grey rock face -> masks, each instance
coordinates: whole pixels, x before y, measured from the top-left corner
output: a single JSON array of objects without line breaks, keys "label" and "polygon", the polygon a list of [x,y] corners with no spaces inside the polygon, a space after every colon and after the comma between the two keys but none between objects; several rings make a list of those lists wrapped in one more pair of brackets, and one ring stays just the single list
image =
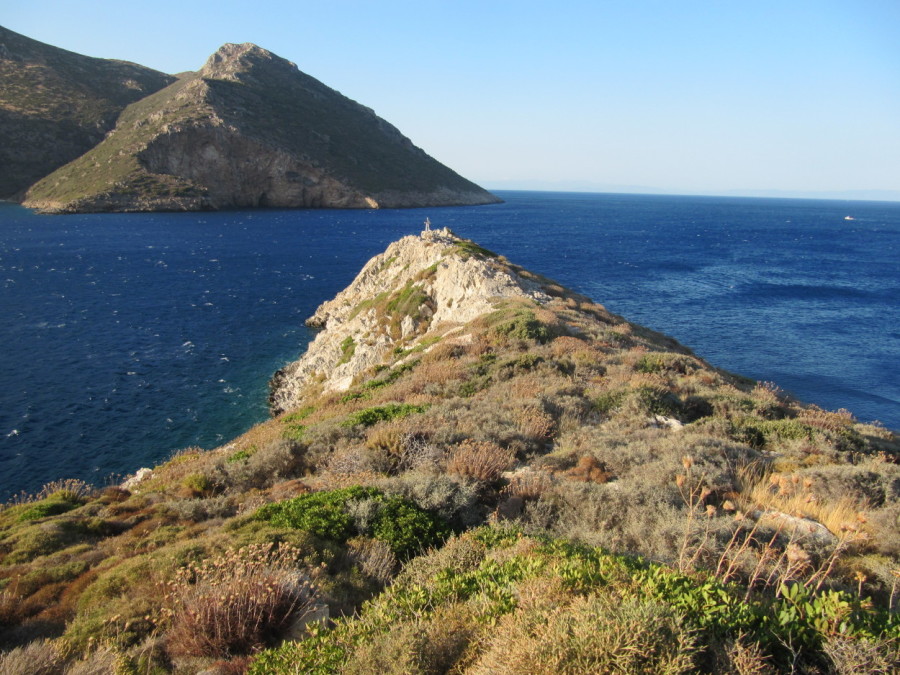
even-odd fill
[{"label": "grey rock face", "polygon": [[[333,299],[322,304],[306,323],[322,329],[301,359],[282,368],[271,383],[270,405],[275,413],[299,406],[303,389],[315,381],[326,391],[346,391],[359,374],[379,364],[400,345],[414,345],[417,338],[425,334],[450,336],[463,324],[492,311],[499,299],[522,298],[543,304],[551,299],[537,284],[518,275],[515,270],[490,257],[469,255],[459,245],[465,241],[446,229],[401,238],[366,264],[351,284]],[[402,302],[403,297],[414,301]]]}]

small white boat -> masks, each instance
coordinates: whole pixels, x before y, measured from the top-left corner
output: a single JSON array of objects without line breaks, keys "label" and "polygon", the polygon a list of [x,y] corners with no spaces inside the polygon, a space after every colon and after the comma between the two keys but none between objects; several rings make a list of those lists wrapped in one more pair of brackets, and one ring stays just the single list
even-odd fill
[{"label": "small white boat", "polygon": [[848,215],[844,217],[845,222],[846,221],[851,221],[855,220],[855,218],[849,215]]}]

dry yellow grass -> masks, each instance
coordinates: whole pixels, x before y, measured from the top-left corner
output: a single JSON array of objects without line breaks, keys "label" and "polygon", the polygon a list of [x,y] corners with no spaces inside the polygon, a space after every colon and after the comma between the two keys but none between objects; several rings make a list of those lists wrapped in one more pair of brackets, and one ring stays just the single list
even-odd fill
[{"label": "dry yellow grass", "polygon": [[824,526],[833,534],[839,537],[848,531],[858,531],[862,533],[866,531],[866,512],[868,505],[848,497],[827,501],[818,498],[814,492],[812,482],[796,474],[786,474],[774,473],[767,477],[750,481],[740,494],[740,501],[745,509],[771,510],[814,520]]}]

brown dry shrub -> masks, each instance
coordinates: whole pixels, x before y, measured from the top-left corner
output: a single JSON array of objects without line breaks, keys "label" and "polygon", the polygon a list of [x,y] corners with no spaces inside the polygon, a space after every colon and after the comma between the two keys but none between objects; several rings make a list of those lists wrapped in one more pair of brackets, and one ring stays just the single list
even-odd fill
[{"label": "brown dry shrub", "polygon": [[833,666],[833,672],[837,675],[855,675],[862,673],[881,675],[888,675],[900,672],[900,639],[883,639],[869,640],[858,638],[853,638],[836,634],[829,637],[823,645],[823,650],[829,658]]},{"label": "brown dry shrub", "polygon": [[87,499],[95,495],[96,489],[91,485],[80,479],[60,479],[44,485],[36,497],[38,500],[53,496],[74,502]]},{"label": "brown dry shrub", "polygon": [[392,422],[380,423],[370,428],[367,433],[365,443],[366,447],[372,450],[385,453],[397,459],[401,457],[404,451],[404,443],[406,431],[405,424],[401,421],[390,421]]},{"label": "brown dry shrub", "polygon": [[171,618],[171,626],[168,632],[168,651],[174,655],[224,658],[238,654],[248,654],[271,643],[298,619],[316,607],[317,594],[308,576],[299,569],[301,551],[287,545],[276,549],[271,545],[251,545],[181,569],[169,586],[169,607],[167,613]]},{"label": "brown dry shrub", "polygon": [[471,644],[476,641],[483,628],[483,622],[479,621],[476,609],[465,603],[456,603],[441,606],[437,609],[426,627],[424,648],[421,659],[426,673],[462,672],[468,662],[467,653]]},{"label": "brown dry shrub", "polygon": [[446,465],[447,472],[466,478],[487,482],[497,481],[503,471],[511,466],[515,458],[513,452],[489,441],[477,441],[473,439],[467,439],[456,445],[450,452]]},{"label": "brown dry shrub", "polygon": [[463,603],[439,607],[429,618],[418,621],[405,621],[393,625],[390,631],[375,634],[353,648],[346,663],[341,667],[341,672],[347,675],[419,675],[454,672],[462,672],[466,665],[466,654],[470,645],[483,628],[472,609]]},{"label": "brown dry shrub", "polygon": [[22,611],[22,598],[16,589],[11,589],[7,588],[0,592],[0,626],[18,624],[24,617]]},{"label": "brown dry shrub", "polygon": [[345,663],[341,666],[340,672],[345,675],[423,675],[419,655],[425,645],[425,640],[422,630],[411,621],[395,623],[388,632],[376,633],[360,644],[356,645]]},{"label": "brown dry shrub", "polygon": [[542,440],[546,440],[552,437],[554,430],[555,422],[552,416],[537,406],[526,406],[518,411],[516,417],[516,422],[521,433],[527,437]]},{"label": "brown dry shrub", "polygon": [[85,659],[70,665],[65,671],[66,675],[98,675],[110,673],[122,672],[122,657],[112,648],[108,646],[103,646],[93,652]]},{"label": "brown dry shrub", "polygon": [[504,386],[503,391],[504,395],[520,399],[532,399],[536,397],[546,389],[546,378],[536,374],[529,374],[517,377]]},{"label": "brown dry shrub", "polygon": [[550,344],[551,353],[555,357],[571,355],[584,351],[592,351],[587,343],[580,339],[568,336],[561,336],[554,339]]},{"label": "brown dry shrub", "polygon": [[546,472],[540,471],[523,471],[516,474],[510,478],[510,482],[504,490],[505,493],[511,496],[519,497],[524,500],[532,500],[539,499],[549,491],[553,485],[553,479]]},{"label": "brown dry shrub", "polygon": [[[458,356],[462,351],[462,347],[458,345],[448,345],[439,352],[440,345],[420,362],[413,375],[425,381],[432,381],[441,383],[462,378],[465,373],[465,365]],[[450,348],[454,356],[441,356],[447,352],[446,348]]]},{"label": "brown dry shrub", "polygon": [[389,472],[394,466],[396,459],[392,457],[383,449],[372,449],[358,446],[338,450],[330,456],[324,468],[326,473],[338,475],[352,475],[362,473],[372,473],[381,474]]},{"label": "brown dry shrub", "polygon": [[608,466],[600,462],[595,457],[588,455],[584,455],[578,461],[576,466],[566,471],[564,475],[571,480],[586,482],[591,482],[599,484],[607,483],[613,476]]},{"label": "brown dry shrub", "polygon": [[226,486],[230,493],[241,493],[253,488],[265,488],[279,481],[283,481],[303,475],[310,467],[306,449],[302,444],[290,439],[279,438],[260,445],[247,458],[234,461],[220,462],[214,475],[216,483]]},{"label": "brown dry shrub", "polygon": [[766,655],[758,643],[752,641],[740,634],[737,638],[723,642],[714,641],[708,654],[712,662],[709,670],[724,675],[774,675],[777,671],[770,661],[770,657]]}]

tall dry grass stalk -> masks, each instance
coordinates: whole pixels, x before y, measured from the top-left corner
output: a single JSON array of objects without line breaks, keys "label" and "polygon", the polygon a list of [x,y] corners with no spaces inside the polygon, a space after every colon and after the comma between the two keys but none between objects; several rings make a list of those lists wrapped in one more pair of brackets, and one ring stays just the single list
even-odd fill
[{"label": "tall dry grass stalk", "polygon": [[[837,530],[827,543],[826,552],[816,561],[801,545],[809,525],[800,517],[779,509],[780,518],[767,518],[774,504],[786,509],[797,496],[794,492],[809,491],[811,484],[794,476],[787,479],[779,474],[773,474],[762,492],[763,501],[750,499],[762,481],[751,482],[742,494],[740,501],[747,509],[742,512],[732,500],[723,501],[721,508],[726,514],[733,514],[732,533],[724,545],[715,543],[712,537],[714,519],[718,516],[720,507],[707,503],[712,491],[705,485],[705,476],[693,476],[693,459],[687,455],[682,460],[685,472],[676,476],[676,483],[686,507],[684,531],[678,562],[680,571],[688,571],[698,568],[702,560],[712,558],[714,565],[707,563],[714,576],[725,583],[741,578],[747,587],[746,598],[755,590],[765,588],[780,589],[785,582],[796,581],[817,592],[832,574],[841,559],[868,536],[861,528],[866,518],[855,509],[836,507],[819,511],[823,517],[832,516]],[[808,503],[805,497],[799,500],[804,504]]]},{"label": "tall dry grass stalk", "polygon": [[269,644],[299,619],[316,609],[317,593],[307,574],[300,570],[301,552],[294,547],[270,545],[253,545],[180,569],[175,578],[168,586],[166,615],[170,622],[167,638],[169,652],[175,655],[214,657],[223,658],[239,654],[248,654]]},{"label": "tall dry grass stalk", "polygon": [[823,525],[836,537],[849,530],[863,531],[867,521],[866,512],[868,505],[849,497],[843,497],[833,501],[826,502],[817,497],[813,490],[813,482],[798,475],[772,474],[765,480],[753,480],[741,491],[741,501],[745,508],[763,511],[778,511],[793,516],[811,519]]}]

